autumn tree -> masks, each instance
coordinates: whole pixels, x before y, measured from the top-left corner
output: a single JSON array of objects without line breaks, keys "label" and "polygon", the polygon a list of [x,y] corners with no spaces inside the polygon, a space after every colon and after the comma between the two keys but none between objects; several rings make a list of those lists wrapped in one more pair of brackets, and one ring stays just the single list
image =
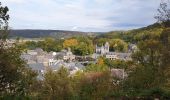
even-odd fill
[{"label": "autumn tree", "polygon": [[77,39],[66,39],[63,44],[63,47],[66,48],[70,47],[70,48],[74,47],[78,45],[78,43]]}]

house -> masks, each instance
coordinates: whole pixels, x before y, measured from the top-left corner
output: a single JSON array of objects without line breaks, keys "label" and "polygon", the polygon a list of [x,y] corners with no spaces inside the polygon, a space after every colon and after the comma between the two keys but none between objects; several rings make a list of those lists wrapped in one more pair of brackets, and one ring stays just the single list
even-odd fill
[{"label": "house", "polygon": [[45,65],[43,66],[49,66],[55,62],[55,58],[56,54],[57,53],[53,52],[48,53],[39,48],[38,48],[34,50],[29,50],[25,53],[22,54],[21,57],[23,59],[29,64],[41,63]]},{"label": "house", "polygon": [[109,43],[107,41],[103,47],[103,45],[100,47],[96,45],[96,53],[99,54],[103,55],[109,52]]},{"label": "house", "polygon": [[76,56],[72,53],[70,48],[67,49],[69,50],[63,50],[60,52],[56,53],[56,57],[57,59],[61,59],[65,61],[70,61],[68,62],[74,61]]},{"label": "house", "polygon": [[126,60],[131,60],[131,53],[122,53],[114,52],[110,52],[108,53],[104,56],[108,59],[113,60],[123,60],[128,61]]},{"label": "house", "polygon": [[[37,78],[41,80],[43,79],[43,76],[47,70],[48,69],[53,69],[51,70],[55,71],[59,70],[62,66],[68,69],[71,75],[75,74],[77,71],[81,71],[84,67],[81,63],[77,62],[71,62],[75,60],[75,55],[73,55],[70,49],[61,51],[62,52],[50,52],[48,53],[39,48],[38,48],[34,50],[29,50],[21,55],[21,58],[26,61],[30,68],[36,72],[38,73],[38,77]],[[58,56],[61,56],[62,59],[58,59]]]},{"label": "house", "polygon": [[[111,60],[118,60],[116,59],[121,60],[126,60],[124,61],[129,60],[131,60],[131,53],[130,52],[128,53],[112,52],[110,52],[109,49],[109,44],[107,41],[104,46],[98,47],[96,44],[96,54],[95,52],[92,56],[92,58],[96,59],[100,57],[101,56],[105,57]],[[134,47],[131,49],[135,49],[136,48],[134,44],[132,47]]]},{"label": "house", "polygon": [[70,48],[69,47],[67,53],[66,51],[64,57],[63,55],[63,60],[67,60],[71,61],[75,60],[75,55],[72,54],[74,53],[72,53]]}]

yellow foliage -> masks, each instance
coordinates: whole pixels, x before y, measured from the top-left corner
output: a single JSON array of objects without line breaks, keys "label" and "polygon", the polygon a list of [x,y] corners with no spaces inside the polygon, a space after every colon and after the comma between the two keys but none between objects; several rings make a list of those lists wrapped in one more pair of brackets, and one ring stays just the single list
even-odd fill
[{"label": "yellow foliage", "polygon": [[66,40],[65,40],[63,44],[64,48],[66,48],[76,46],[78,45],[78,43],[77,39],[68,39]]},{"label": "yellow foliage", "polygon": [[99,58],[97,62],[98,65],[104,65],[104,60],[101,58]]}]

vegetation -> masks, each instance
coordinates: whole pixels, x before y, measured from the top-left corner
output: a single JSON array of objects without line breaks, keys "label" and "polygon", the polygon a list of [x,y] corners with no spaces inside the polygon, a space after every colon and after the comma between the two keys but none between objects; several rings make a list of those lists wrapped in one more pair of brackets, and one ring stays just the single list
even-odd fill
[{"label": "vegetation", "polygon": [[22,49],[17,47],[17,46],[12,47],[8,47],[6,44],[6,39],[8,35],[7,33],[8,31],[8,21],[9,17],[8,12],[8,8],[1,5],[0,6],[0,45],[0,99],[20,98],[23,99],[32,95],[33,91],[31,91],[32,86],[35,82],[36,84],[36,73],[29,69],[25,63],[20,57]]}]

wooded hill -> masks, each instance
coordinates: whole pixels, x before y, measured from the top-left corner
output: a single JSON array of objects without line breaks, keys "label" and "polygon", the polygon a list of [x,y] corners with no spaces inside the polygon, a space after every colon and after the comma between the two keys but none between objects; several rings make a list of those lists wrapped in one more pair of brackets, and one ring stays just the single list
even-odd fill
[{"label": "wooded hill", "polygon": [[135,42],[139,40],[140,38],[141,40],[141,35],[144,35],[148,33],[152,33],[155,34],[160,33],[160,32],[162,29],[160,24],[156,23],[151,25],[150,25],[146,27],[138,28],[140,29],[135,29],[127,31],[113,31],[105,33],[103,32],[86,32],[74,31],[58,30],[10,30],[10,35],[9,33],[10,38],[20,37],[25,38],[37,38],[52,37],[57,39],[66,38],[81,36],[92,36],[96,38],[103,38],[112,39],[116,39],[118,38],[123,40],[127,42]]},{"label": "wooded hill", "polygon": [[[160,33],[161,30],[162,32],[162,28],[160,24],[159,23],[155,23],[146,27],[141,27],[143,28],[136,29],[125,31],[115,31],[109,32],[105,34],[98,35],[96,38],[101,38],[116,39],[121,39],[127,42],[129,42],[136,43],[136,42],[141,40],[142,39],[148,34],[150,34],[159,35]],[[141,38],[142,36],[143,38]]]},{"label": "wooded hill", "polygon": [[88,35],[92,36],[97,34],[96,33],[90,32],[85,32],[73,31],[57,30],[35,30],[29,29],[31,30],[10,30],[9,34],[10,38],[20,37],[25,38],[40,38],[49,37],[53,37],[58,39],[63,38],[67,38],[77,36],[84,36]]}]

